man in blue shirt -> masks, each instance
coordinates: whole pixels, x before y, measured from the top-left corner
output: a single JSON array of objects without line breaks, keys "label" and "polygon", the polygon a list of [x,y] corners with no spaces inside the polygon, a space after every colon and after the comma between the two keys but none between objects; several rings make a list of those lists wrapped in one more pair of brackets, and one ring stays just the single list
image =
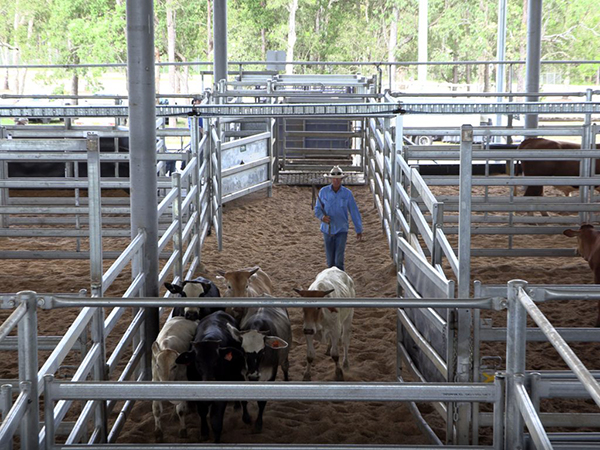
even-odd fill
[{"label": "man in blue shirt", "polygon": [[335,266],[344,271],[344,261],[345,249],[349,227],[348,213],[349,211],[357,236],[357,240],[362,240],[362,234],[363,230],[361,216],[352,193],[349,189],[342,186],[342,180],[346,177],[339,166],[334,166],[327,177],[331,180],[331,184],[322,188],[319,192],[315,206],[315,215],[321,222],[320,229],[323,234],[328,268]]}]

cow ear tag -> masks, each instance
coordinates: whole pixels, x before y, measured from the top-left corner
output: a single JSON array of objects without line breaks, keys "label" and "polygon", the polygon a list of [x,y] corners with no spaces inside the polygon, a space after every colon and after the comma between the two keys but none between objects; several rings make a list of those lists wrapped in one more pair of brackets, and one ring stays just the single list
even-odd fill
[{"label": "cow ear tag", "polygon": [[225,355],[224,359],[228,361],[231,361],[233,358],[232,352],[231,351],[229,352]]},{"label": "cow ear tag", "polygon": [[280,342],[276,340],[274,340],[271,344],[271,345],[273,348],[277,348],[281,347]]}]

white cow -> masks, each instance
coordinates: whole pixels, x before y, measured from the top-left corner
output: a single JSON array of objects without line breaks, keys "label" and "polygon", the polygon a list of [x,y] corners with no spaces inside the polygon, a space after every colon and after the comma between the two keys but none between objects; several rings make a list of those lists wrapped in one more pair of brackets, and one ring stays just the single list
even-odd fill
[{"label": "white cow", "polygon": [[[344,352],[343,359],[343,369],[349,369],[348,351],[350,339],[353,314],[353,308],[304,308],[304,318],[303,331],[305,335],[307,344],[307,366],[304,375],[304,381],[311,381],[311,368],[315,355],[313,339],[321,337],[321,341],[327,343],[327,355],[331,355],[336,367],[335,372],[336,380],[343,381],[344,375],[339,363],[339,348],[341,343]],[[303,297],[311,297],[316,298],[329,296],[335,298],[355,298],[354,283],[350,276],[336,267],[331,267],[318,274],[315,280],[307,290],[293,289]]]},{"label": "white cow", "polygon": [[[198,322],[186,319],[177,315],[166,322],[152,346],[152,381],[187,381],[186,365],[177,364],[175,361],[180,354],[188,351],[197,329]],[[161,401],[153,401],[152,408],[155,421],[155,436],[158,441],[163,440],[163,432],[160,419],[163,409]],[[179,437],[186,437],[185,415],[187,411],[187,401],[172,401],[176,406],[176,410],[180,423]]]}]

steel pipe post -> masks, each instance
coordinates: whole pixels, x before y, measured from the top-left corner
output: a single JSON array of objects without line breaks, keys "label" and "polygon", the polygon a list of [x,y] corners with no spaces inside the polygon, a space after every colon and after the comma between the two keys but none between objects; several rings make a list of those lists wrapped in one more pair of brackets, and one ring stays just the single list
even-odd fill
[{"label": "steel pipe post", "polygon": [[38,374],[38,344],[37,321],[37,302],[36,293],[32,291],[22,291],[17,294],[18,301],[27,304],[27,313],[23,319],[19,322],[18,335],[19,359],[19,368],[20,380],[30,383],[29,390],[29,404],[21,425],[21,448],[24,450],[36,450],[38,445],[39,421]]},{"label": "steel pipe post", "polygon": [[525,371],[527,311],[518,299],[518,289],[527,287],[527,282],[522,280],[511,280],[508,284],[507,300],[508,300],[506,370],[507,377],[506,400],[505,441],[505,445],[512,450],[522,450],[524,446],[523,426],[524,422],[517,402],[516,381],[517,377],[523,376]]},{"label": "steel pipe post", "polygon": [[177,229],[173,236],[173,250],[179,253],[174,263],[173,272],[174,278],[179,278],[181,284],[184,280],[183,269],[183,225],[184,215],[182,209],[181,175],[178,173],[172,173],[172,187],[176,190],[177,194],[174,200],[172,210],[172,219],[177,222]]},{"label": "steel pipe post", "polygon": [[[462,125],[461,129],[460,156],[460,182],[459,193],[460,199],[458,256],[459,262],[458,285],[458,298],[470,298],[470,265],[471,243],[471,206],[472,184],[472,163],[473,129],[472,125]],[[472,323],[472,314],[471,309],[458,309],[457,315],[456,372],[456,381],[463,382],[471,381],[471,373],[473,344],[471,335]],[[456,406],[458,410],[456,429],[457,438],[454,444],[466,446],[469,442],[469,434],[471,411],[471,404],[461,404]]]},{"label": "steel pipe post", "polygon": [[[528,0],[527,31],[526,79],[526,93],[539,93],[539,88],[541,49],[541,35],[542,13],[542,0]],[[534,129],[538,127],[538,114],[527,114],[525,117],[525,128]],[[535,95],[526,97],[526,102],[539,102],[539,97]]]},{"label": "steel pipe post", "polygon": [[[156,157],[156,98],[154,48],[154,9],[152,0],[127,0],[126,4],[129,107],[130,145],[131,213],[131,238],[137,236],[140,228],[144,229],[147,237],[141,263],[142,269],[146,275],[144,286],[145,295],[159,297],[158,279],[159,273],[157,196]],[[151,356],[151,345],[159,333],[159,310],[155,308],[146,310],[144,336],[147,345],[145,362],[146,378],[150,378]]]},{"label": "steel pipe post", "polygon": [[[8,414],[11,409],[12,405],[12,384],[3,384],[0,389],[0,405],[1,419],[3,424],[6,424]],[[13,446],[12,437],[11,437],[9,442],[5,443],[7,450],[12,450]]]},{"label": "steel pipe post", "polygon": [[54,413],[54,398],[52,385],[54,380],[54,376],[49,374],[44,376],[44,407],[45,439],[45,450],[53,450],[55,441]]},{"label": "steel pipe post", "polygon": [[[2,187],[0,190],[0,206],[9,206],[10,203],[9,198],[9,189],[6,187]],[[0,163],[0,180],[4,180],[8,179],[8,161],[2,160]],[[0,228],[9,228],[9,218],[8,214],[4,214],[0,213]],[[0,139],[7,139],[7,134],[5,127],[0,127]]]},{"label": "steel pipe post", "polygon": [[[227,71],[228,67],[227,54],[227,0],[217,0],[213,2],[213,33],[214,51],[213,84],[216,87],[222,79],[227,80]],[[221,102],[226,103],[226,98]]]},{"label": "steel pipe post", "polygon": [[497,400],[494,404],[493,415],[493,445],[496,450],[504,450],[504,431],[505,409],[506,375],[503,373],[497,372],[495,376],[494,382],[497,389]]}]

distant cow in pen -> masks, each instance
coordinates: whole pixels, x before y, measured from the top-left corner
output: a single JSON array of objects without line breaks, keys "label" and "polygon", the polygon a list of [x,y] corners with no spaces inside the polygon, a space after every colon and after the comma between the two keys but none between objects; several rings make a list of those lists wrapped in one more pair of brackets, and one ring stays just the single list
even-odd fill
[{"label": "distant cow in pen", "polygon": [[[577,250],[578,254],[584,258],[588,263],[594,277],[594,284],[600,284],[600,231],[596,230],[592,225],[585,224],[580,227],[579,230],[568,229],[563,232],[563,234],[569,237],[577,237],[578,245]],[[600,301],[598,304],[598,314],[595,325],[596,327],[600,327]]]}]

